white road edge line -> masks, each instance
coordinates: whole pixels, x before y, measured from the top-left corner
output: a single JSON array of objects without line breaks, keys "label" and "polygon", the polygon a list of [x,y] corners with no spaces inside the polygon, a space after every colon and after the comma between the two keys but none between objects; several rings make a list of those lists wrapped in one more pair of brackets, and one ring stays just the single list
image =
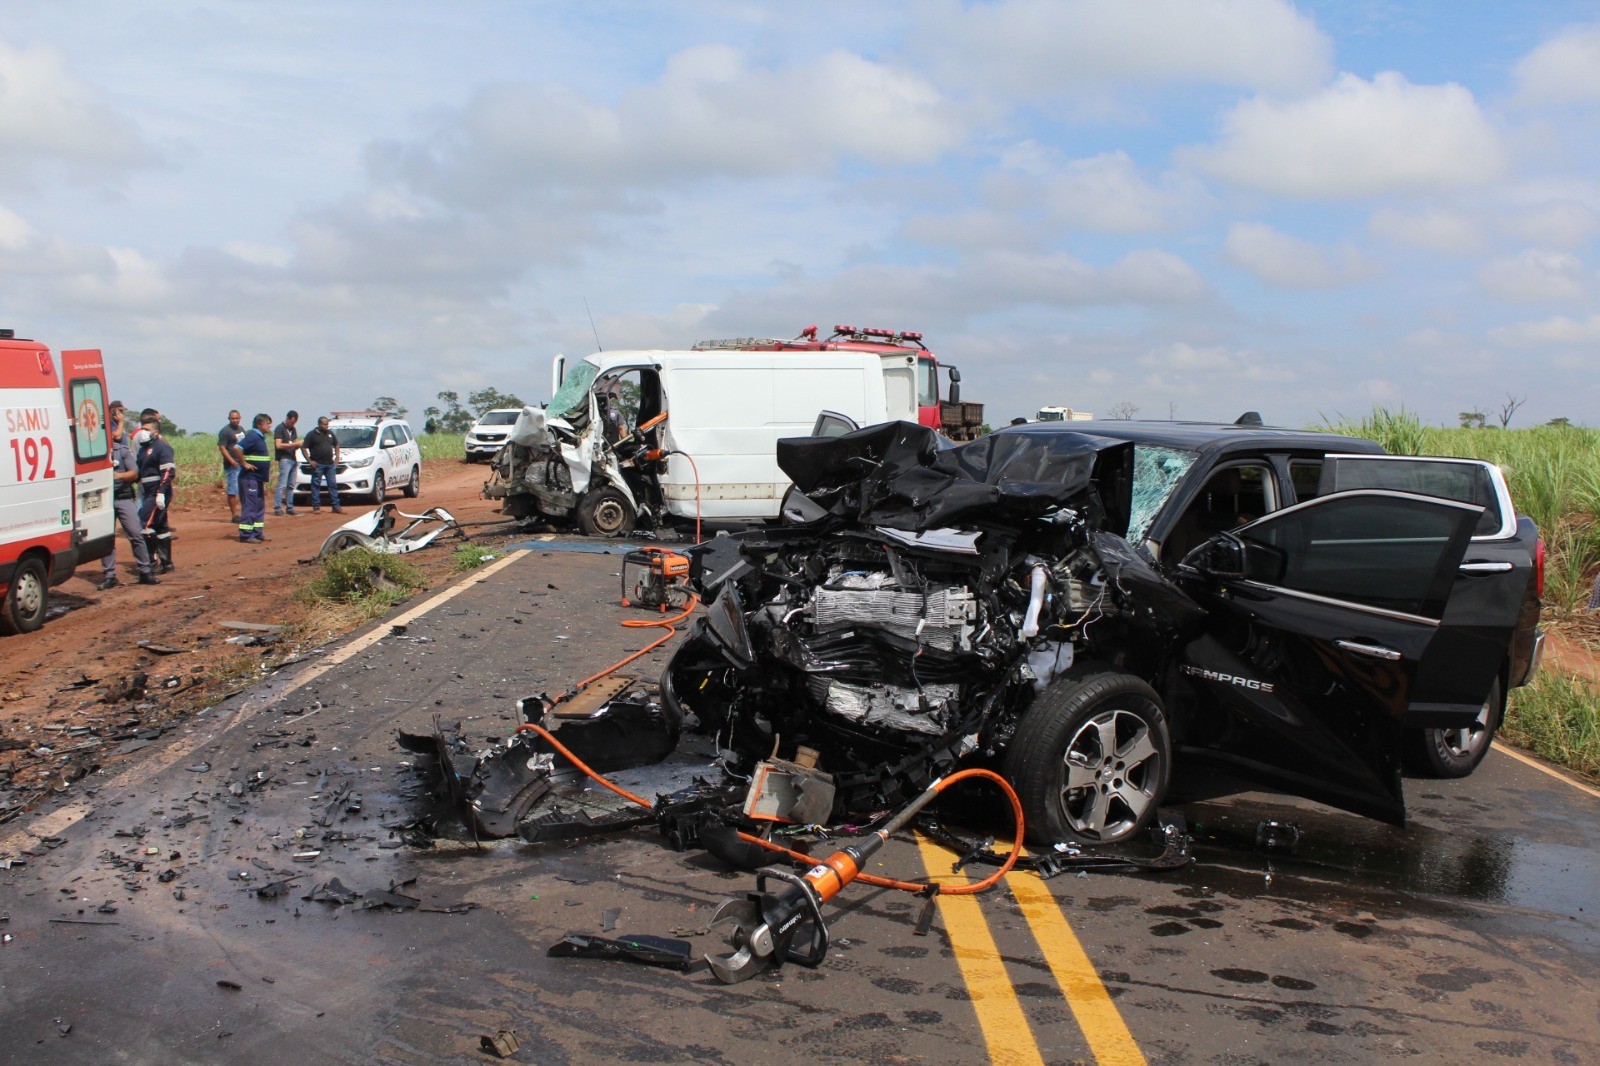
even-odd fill
[{"label": "white road edge line", "polygon": [[1600,790],[1590,786],[1534,757],[1508,745],[1497,741],[1493,748],[1525,764],[1600,800]]},{"label": "white road edge line", "polygon": [[[309,683],[391,633],[393,627],[410,623],[487,579],[530,551],[519,548],[479,571],[470,578],[443,590],[415,607],[383,622],[329,654],[314,666],[292,676],[286,688],[273,688],[269,679],[267,690],[256,696],[253,689],[241,694],[241,706],[219,732],[212,730],[198,731],[144,760],[138,768],[137,776],[130,775],[117,783],[127,784],[137,780],[147,780],[187,757],[204,744],[237,727],[256,713]],[[0,838],[0,853],[19,851],[39,839],[59,836],[93,812],[94,804],[80,800],[68,804]],[[314,712],[297,716],[302,719]]]}]

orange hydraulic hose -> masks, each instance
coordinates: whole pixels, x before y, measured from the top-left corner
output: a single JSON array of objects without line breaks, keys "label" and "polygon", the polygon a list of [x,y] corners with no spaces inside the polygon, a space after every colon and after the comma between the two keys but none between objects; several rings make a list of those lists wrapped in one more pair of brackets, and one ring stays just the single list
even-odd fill
[{"label": "orange hydraulic hose", "polygon": [[663,628],[668,631],[665,635],[619,661],[580,681],[574,686],[573,694],[648,653],[668,641],[677,634],[676,625],[688,617],[699,604],[698,598],[691,593],[682,613],[667,619],[646,620],[634,619],[624,620],[620,625],[630,628]]},{"label": "orange hydraulic hose", "polygon": [[541,726],[531,723],[524,723],[517,726],[517,732],[529,731],[537,734],[549,743],[575,766],[593,780],[627,800],[646,809],[653,809],[654,804],[614,784],[591,768],[568,749],[548,731]]},{"label": "orange hydraulic hose", "polygon": [[[1015,825],[1015,835],[1011,849],[1001,867],[984,880],[950,888],[940,884],[938,894],[962,895],[979,893],[992,887],[1012,869],[1020,857],[1024,833],[1024,817],[1020,800],[1011,784],[999,774],[984,768],[968,768],[943,779],[937,784],[935,791],[942,793],[944,789],[958,781],[970,778],[984,778],[996,782],[1011,802]],[[871,875],[863,872],[856,879],[875,886],[919,893],[927,891],[927,885]],[[814,864],[818,857],[796,852],[754,835],[739,832],[740,839],[777,852],[782,853],[799,862]]]}]

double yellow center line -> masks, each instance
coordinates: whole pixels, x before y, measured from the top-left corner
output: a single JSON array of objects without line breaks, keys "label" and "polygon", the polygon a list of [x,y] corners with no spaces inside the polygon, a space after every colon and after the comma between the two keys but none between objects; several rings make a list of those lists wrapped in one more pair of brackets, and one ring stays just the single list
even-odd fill
[{"label": "double yellow center line", "polygon": [[[1003,881],[1011,890],[1097,1062],[1105,1066],[1144,1066],[1146,1061],[1057,902],[1039,877],[1031,872],[1013,870]],[[940,915],[970,995],[992,1062],[1008,1066],[1044,1063],[1039,1048],[976,896],[943,894],[937,897]],[[964,874],[949,874],[950,852],[918,836],[918,845],[929,876],[950,885],[970,883]]]}]

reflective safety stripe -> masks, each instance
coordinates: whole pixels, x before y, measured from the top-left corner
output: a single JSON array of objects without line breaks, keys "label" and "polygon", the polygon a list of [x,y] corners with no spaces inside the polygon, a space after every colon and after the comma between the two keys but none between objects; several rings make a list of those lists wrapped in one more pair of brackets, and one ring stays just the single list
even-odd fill
[{"label": "reflective safety stripe", "polygon": [[248,454],[243,457],[247,462],[258,463],[270,462],[272,457],[265,455],[254,455]]}]

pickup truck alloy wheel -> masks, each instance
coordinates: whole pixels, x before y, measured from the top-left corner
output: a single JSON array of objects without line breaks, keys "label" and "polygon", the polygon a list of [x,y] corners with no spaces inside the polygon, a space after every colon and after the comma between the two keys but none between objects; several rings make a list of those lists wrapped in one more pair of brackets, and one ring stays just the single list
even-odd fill
[{"label": "pickup truck alloy wheel", "polygon": [[48,600],[48,584],[44,564],[37,557],[31,557],[18,563],[13,573],[9,587],[0,606],[0,631],[9,634],[20,634],[40,629],[45,619]]},{"label": "pickup truck alloy wheel", "polygon": [[1024,717],[1008,747],[1005,766],[1023,801],[1029,837],[1037,842],[1053,842],[1072,838],[1109,842],[1127,838],[1151,822],[1165,793],[1171,772],[1171,738],[1158,696],[1144,681],[1127,674],[1099,673],[1057,681],[1038,697]]},{"label": "pickup truck alloy wheel", "polygon": [[385,499],[387,494],[384,474],[380,471],[374,473],[374,477],[372,491],[372,500],[374,504],[381,504]]},{"label": "pickup truck alloy wheel", "polygon": [[1469,726],[1414,730],[1407,736],[1408,762],[1414,771],[1436,778],[1458,778],[1470,775],[1486,756],[1501,719],[1503,705],[1500,682],[1496,680],[1475,720]]},{"label": "pickup truck alloy wheel", "polygon": [[578,505],[577,515],[580,526],[588,536],[624,536],[633,531],[636,515],[632,506],[621,492],[612,486],[586,493]]}]

